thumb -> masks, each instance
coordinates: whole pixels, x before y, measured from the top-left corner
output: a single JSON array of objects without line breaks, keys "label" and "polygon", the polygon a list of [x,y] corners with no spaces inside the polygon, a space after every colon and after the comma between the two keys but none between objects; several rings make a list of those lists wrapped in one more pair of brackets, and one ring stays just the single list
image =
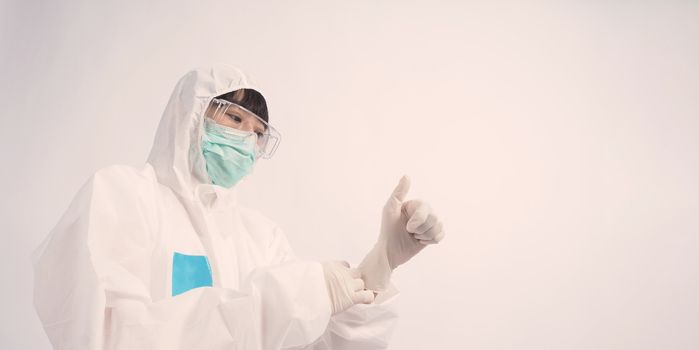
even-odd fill
[{"label": "thumb", "polygon": [[399,202],[403,202],[405,199],[410,188],[410,178],[406,175],[404,175],[399,181],[398,185],[395,188],[392,193],[391,197]]}]

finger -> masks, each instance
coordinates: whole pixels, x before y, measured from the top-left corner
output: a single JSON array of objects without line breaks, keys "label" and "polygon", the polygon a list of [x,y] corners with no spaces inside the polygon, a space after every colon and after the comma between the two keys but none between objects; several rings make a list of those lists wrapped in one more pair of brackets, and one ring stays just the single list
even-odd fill
[{"label": "finger", "polygon": [[426,240],[431,240],[435,238],[438,233],[442,231],[442,222],[438,222],[428,230],[425,232],[421,234],[414,234],[415,239]]},{"label": "finger", "polygon": [[[426,209],[422,207],[425,207],[431,209],[428,203],[427,204],[424,200],[418,199],[412,199],[414,200],[409,200],[404,202],[402,206],[403,212],[409,217],[413,216],[416,211],[420,210],[424,210]],[[431,212],[431,210],[428,211]]]},{"label": "finger", "polygon": [[433,244],[435,244],[438,243],[433,240],[418,240],[419,243],[425,246]]},{"label": "finger", "polygon": [[412,216],[412,215],[417,209],[422,201],[418,199],[416,199],[412,200],[406,201],[402,203],[402,212],[408,217]]},{"label": "finger", "polygon": [[[414,228],[413,233],[418,234],[425,234],[430,230],[434,228],[439,222],[439,221],[436,215],[432,213],[429,213],[425,221],[420,225]],[[407,226],[408,230],[410,231],[411,227]]]},{"label": "finger", "polygon": [[375,297],[373,291],[369,290],[364,290],[354,293],[352,299],[354,303],[360,303],[369,304],[373,302]]},{"label": "finger", "polygon": [[425,223],[428,217],[431,212],[431,208],[428,204],[421,201],[408,201],[409,204],[405,206],[408,217],[409,218],[407,223],[406,228],[408,232],[415,233],[416,228]]},{"label": "finger", "polygon": [[435,240],[437,244],[438,243],[445,237],[445,231],[443,230],[441,230],[435,237],[434,242]]},{"label": "finger", "polygon": [[391,197],[399,202],[403,202],[405,199],[410,188],[410,183],[411,185],[410,178],[406,175],[405,175],[400,179],[398,184],[393,191]]},{"label": "finger", "polygon": [[353,291],[360,291],[365,289],[365,282],[360,278],[356,278],[354,279],[353,280]]},{"label": "finger", "polygon": [[440,242],[443,239],[445,235],[444,231],[441,231],[441,232],[437,234],[435,238],[430,240],[418,240],[418,242],[424,245],[436,244]]},{"label": "finger", "polygon": [[350,270],[350,274],[352,278],[361,278],[361,274],[362,275],[360,270],[356,268],[351,268]]}]

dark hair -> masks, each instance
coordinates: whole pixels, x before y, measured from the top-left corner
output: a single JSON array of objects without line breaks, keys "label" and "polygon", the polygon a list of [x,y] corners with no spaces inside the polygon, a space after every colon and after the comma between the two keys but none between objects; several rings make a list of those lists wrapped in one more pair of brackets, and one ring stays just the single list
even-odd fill
[{"label": "dark hair", "polygon": [[265,98],[258,91],[251,89],[240,89],[216,97],[222,99],[235,103],[245,108],[254,113],[266,122],[269,122],[268,110]]}]

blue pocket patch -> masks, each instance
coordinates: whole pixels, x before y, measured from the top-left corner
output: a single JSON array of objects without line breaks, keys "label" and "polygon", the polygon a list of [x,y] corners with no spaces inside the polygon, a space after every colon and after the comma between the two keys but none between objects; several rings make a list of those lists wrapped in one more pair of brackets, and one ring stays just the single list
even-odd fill
[{"label": "blue pocket patch", "polygon": [[212,286],[212,274],[207,256],[187,255],[175,252],[173,258],[172,283],[172,296],[178,295],[195,288],[208,286]]}]

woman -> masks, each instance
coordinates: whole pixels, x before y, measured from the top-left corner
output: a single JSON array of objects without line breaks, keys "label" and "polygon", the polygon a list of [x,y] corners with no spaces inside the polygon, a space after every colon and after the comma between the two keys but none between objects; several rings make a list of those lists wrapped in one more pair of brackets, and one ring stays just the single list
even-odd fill
[{"label": "woman", "polygon": [[338,262],[321,263],[296,259],[280,228],[257,212],[236,203],[235,184],[249,173],[257,159],[271,157],[280,141],[280,134],[270,125],[265,98],[241,71],[229,66],[221,65],[189,72],[178,83],[162,117],[148,161],[142,169],[116,165],[97,171],[79,192],[60,221],[35,253],[35,307],[55,349],[385,349],[396,316],[387,303],[396,292],[389,285],[391,271],[429,244],[438,242],[444,236],[439,222],[426,204],[414,201],[402,203],[409,184],[403,179],[384,209],[381,237],[357,270]]}]

